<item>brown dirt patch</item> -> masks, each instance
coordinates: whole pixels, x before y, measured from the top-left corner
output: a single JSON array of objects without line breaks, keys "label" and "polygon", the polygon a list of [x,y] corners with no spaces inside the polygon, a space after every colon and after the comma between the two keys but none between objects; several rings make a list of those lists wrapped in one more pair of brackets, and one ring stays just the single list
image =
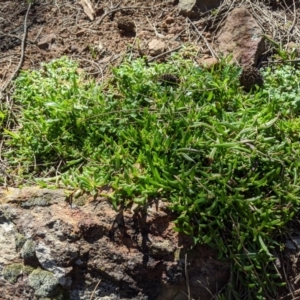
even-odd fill
[{"label": "brown dirt patch", "polygon": [[[100,79],[109,63],[115,63],[122,58],[125,53],[137,55],[138,46],[141,51],[146,51],[148,42],[155,37],[154,28],[163,35],[167,42],[168,50],[178,46],[180,42],[189,41],[186,31],[179,34],[183,29],[184,18],[180,16],[175,16],[176,5],[171,1],[158,2],[148,1],[123,1],[119,7],[125,7],[109,14],[105,14],[115,8],[99,3],[95,5],[96,16],[94,21],[90,21],[79,4],[66,0],[56,1],[36,1],[29,11],[27,22],[28,33],[27,35],[23,69],[34,69],[39,67],[41,62],[46,62],[64,55],[79,61],[81,67]],[[12,1],[0,1],[2,8],[0,12],[0,88],[7,82],[19,62],[21,50],[21,41],[24,30],[24,20],[28,6],[26,2]],[[164,19],[173,20],[173,22],[166,23]],[[42,43],[45,38],[48,42]]]},{"label": "brown dirt patch", "polygon": [[[292,4],[284,9],[277,2],[255,1],[246,0],[240,1],[233,1],[225,0],[214,14],[202,13],[197,19],[189,20],[178,14],[177,0],[147,0],[143,1],[135,0],[112,1],[105,3],[98,1],[93,1],[96,14],[94,20],[90,20],[79,3],[68,0],[45,1],[35,0],[28,13],[26,45],[24,55],[23,69],[34,69],[40,67],[41,63],[66,55],[78,61],[81,67],[101,81],[109,65],[116,65],[123,59],[125,54],[135,57],[149,54],[148,47],[149,42],[155,38],[162,40],[166,45],[165,52],[177,48],[184,43],[194,44],[199,50],[199,56],[210,54],[207,43],[213,44],[217,31],[222,25],[228,12],[235,7],[243,5],[250,10],[267,33],[286,42],[294,41],[300,35],[300,31],[294,25],[294,35],[283,34],[283,30],[287,31],[294,23],[295,18]],[[21,44],[24,31],[24,21],[28,6],[28,1],[14,1],[0,0],[0,89],[4,88],[17,68],[22,53]],[[270,13],[269,19],[265,12]],[[286,23],[286,29],[282,28]]]}]

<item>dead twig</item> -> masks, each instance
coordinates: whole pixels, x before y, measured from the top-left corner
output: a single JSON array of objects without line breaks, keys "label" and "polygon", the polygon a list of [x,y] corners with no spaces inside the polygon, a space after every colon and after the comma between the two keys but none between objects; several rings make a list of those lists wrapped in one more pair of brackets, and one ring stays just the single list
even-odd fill
[{"label": "dead twig", "polygon": [[290,293],[289,294],[292,298],[294,300],[296,299],[294,293],[292,289],[292,287],[289,280],[288,279],[287,273],[285,269],[285,267],[283,262],[282,253],[281,255],[281,260],[282,268],[284,276],[284,278],[287,284],[288,289]]},{"label": "dead twig", "polygon": [[185,255],[185,271],[186,283],[188,296],[188,300],[191,300],[190,289],[189,279],[188,270],[188,265],[187,256],[187,252]]},{"label": "dead twig", "polygon": [[9,65],[4,68],[3,67],[2,77],[5,78],[8,71],[9,71],[12,64],[12,59],[9,60]]},{"label": "dead twig", "polygon": [[[295,300],[299,300],[300,298],[300,289],[296,290],[293,294],[298,298],[294,298]],[[279,298],[279,300],[289,299],[290,296],[291,298],[292,294],[288,294],[286,295],[285,295]]]},{"label": "dead twig", "polygon": [[28,6],[24,21],[24,31],[21,46],[21,53],[20,60],[15,70],[7,82],[2,88],[0,92],[0,100],[4,99],[3,98],[3,93],[9,85],[11,82],[17,75],[22,65],[24,58],[25,52],[25,48],[27,32],[27,20],[30,9],[32,5],[33,4],[29,3]]},{"label": "dead twig", "polygon": [[195,30],[198,34],[204,41],[206,45],[211,53],[211,55],[215,58],[219,58],[215,51],[212,48],[207,40],[197,28],[190,19],[191,18],[187,18],[188,22],[193,26]]},{"label": "dead twig", "polygon": [[181,49],[183,47],[181,46],[174,48],[158,55],[148,60],[148,62],[152,62],[159,58],[164,56],[173,52],[175,52]]},{"label": "dead twig", "polygon": [[198,281],[200,284],[212,297],[211,299],[213,299],[217,300],[218,298],[214,295],[213,294],[209,289],[208,287],[203,284],[199,279]]},{"label": "dead twig", "polygon": [[38,39],[44,28],[44,26],[42,26],[39,30],[34,40],[34,43],[37,42]]},{"label": "dead twig", "polygon": [[293,0],[293,22],[288,32],[290,33],[288,34],[291,34],[296,24],[297,20],[297,13],[296,6],[296,2],[297,1]]},{"label": "dead twig", "polygon": [[7,172],[6,173],[6,168],[7,168],[4,162],[2,161],[0,161],[0,171],[5,177],[5,182],[7,179],[11,179],[11,178]]},{"label": "dead twig", "polygon": [[[215,36],[221,26],[223,25],[229,13],[234,7],[235,1],[231,1],[230,5],[226,4],[225,2],[221,4],[221,5],[218,9],[214,18],[213,19],[211,27],[212,25],[213,29],[215,25],[214,26],[215,22],[217,25],[214,31],[214,34]],[[221,21],[220,19],[217,23],[217,18],[221,18]],[[222,14],[223,12],[223,16]]]},{"label": "dead twig", "polygon": [[77,2],[83,7],[84,14],[85,13],[91,21],[93,21],[95,16],[95,12],[92,2],[89,0],[81,0]]},{"label": "dead twig", "polygon": [[101,278],[96,285],[93,291],[89,300],[92,300],[93,297],[96,291],[96,290],[101,282]]},{"label": "dead twig", "polygon": [[165,37],[165,36],[157,32],[156,28],[154,24],[151,24],[151,23],[148,17],[146,17],[149,24],[153,29],[156,36],[156,37],[164,39]]},{"label": "dead twig", "polygon": [[94,61],[93,61],[89,59],[83,58],[79,56],[73,56],[79,59],[77,60],[80,61],[85,61],[95,66],[95,69],[98,71],[89,73],[89,75],[97,74],[101,73],[99,74],[102,74],[102,79],[103,77],[103,73],[102,69],[99,65],[99,64]]}]

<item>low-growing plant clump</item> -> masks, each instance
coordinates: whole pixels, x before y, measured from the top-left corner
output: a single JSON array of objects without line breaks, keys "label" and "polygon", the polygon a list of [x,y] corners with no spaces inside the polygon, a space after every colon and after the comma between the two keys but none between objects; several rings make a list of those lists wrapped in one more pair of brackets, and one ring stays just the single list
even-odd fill
[{"label": "low-growing plant clump", "polygon": [[[167,200],[171,208],[178,216],[175,230],[191,235],[196,243],[204,243],[219,250],[219,259],[230,259],[232,263],[232,276],[225,292],[224,299],[262,299],[275,296],[279,286],[284,285],[274,265],[275,250],[281,247],[277,238],[284,230],[286,224],[299,209],[300,119],[300,71],[290,66],[283,66],[276,69],[267,68],[263,70],[264,88],[253,87],[249,93],[245,93],[239,83],[240,68],[225,60],[211,70],[202,69],[179,53],[171,57],[169,62],[161,64],[154,63],[146,66],[144,60],[127,61],[113,70],[113,77],[101,85],[78,75],[76,63],[63,58],[44,65],[41,70],[22,73],[15,82],[14,100],[18,106],[16,131],[5,131],[7,136],[5,158],[10,167],[10,172],[21,185],[35,180],[44,185],[51,183],[68,188],[79,189],[94,194],[101,193],[101,187],[110,185],[112,192],[106,195],[116,208],[121,204],[142,206],[157,199]],[[175,84],[166,84],[160,79],[163,74],[171,74],[179,79]]]}]

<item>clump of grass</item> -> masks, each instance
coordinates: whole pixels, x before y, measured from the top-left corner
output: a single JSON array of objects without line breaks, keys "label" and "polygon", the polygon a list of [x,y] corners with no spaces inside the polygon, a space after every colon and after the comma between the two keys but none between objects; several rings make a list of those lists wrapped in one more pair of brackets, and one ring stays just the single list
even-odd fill
[{"label": "clump of grass", "polygon": [[[154,63],[146,67],[143,60],[128,61],[113,70],[113,79],[104,85],[98,85],[91,81],[84,81],[76,72],[76,64],[64,58],[43,66],[42,70],[23,73],[16,81],[15,100],[20,106],[18,130],[12,132],[6,131],[9,137],[7,144],[10,148],[5,154],[13,172],[23,180],[53,176],[61,186],[97,193],[102,186],[107,185],[112,187],[113,192],[108,195],[115,207],[122,203],[144,205],[151,200],[159,198],[168,201],[171,209],[177,213],[176,230],[192,236],[195,243],[204,243],[218,249],[220,258],[231,259],[233,276],[226,291],[226,299],[262,299],[275,296],[282,283],[274,268],[274,249],[280,246],[276,241],[276,237],[299,208],[299,196],[300,182],[298,177],[300,148],[299,139],[300,126],[299,111],[299,72],[291,67],[281,67],[275,72],[269,68],[264,71],[265,87],[245,95],[238,83],[239,68],[224,61],[210,71],[198,67],[190,60],[186,60],[179,54],[173,56],[170,62],[163,64]],[[165,73],[175,74],[181,78],[178,86],[162,85],[156,78]]]}]

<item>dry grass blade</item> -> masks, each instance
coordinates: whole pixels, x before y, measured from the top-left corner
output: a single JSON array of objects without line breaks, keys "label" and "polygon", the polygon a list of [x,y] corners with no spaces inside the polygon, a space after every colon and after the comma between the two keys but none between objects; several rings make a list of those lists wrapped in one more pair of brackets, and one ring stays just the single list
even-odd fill
[{"label": "dry grass blade", "polygon": [[160,54],[150,59],[148,59],[148,62],[152,62],[158,59],[159,58],[160,58],[166,55],[177,51],[181,49],[183,47],[181,46],[175,48]]},{"label": "dry grass blade", "polygon": [[214,58],[218,58],[218,57],[217,53],[213,50],[211,46],[207,40],[201,33],[189,18],[187,18],[188,22],[192,25],[197,33],[204,41],[206,45],[211,53],[211,54]]},{"label": "dry grass blade", "polygon": [[83,9],[85,13],[89,18],[92,22],[94,19],[95,15],[95,11],[93,5],[90,0],[82,0],[78,2],[83,8]]},{"label": "dry grass blade", "polygon": [[[279,298],[279,300],[289,300],[291,299],[295,300],[299,300],[300,298],[300,289],[297,290],[292,293],[294,294],[290,293]],[[294,298],[291,298],[292,297]]]},{"label": "dry grass blade", "polygon": [[[285,266],[282,262],[282,268],[284,276],[285,281],[287,284],[288,289],[290,293],[289,292],[290,297],[294,300],[296,299],[294,294],[294,290],[293,292],[292,287],[287,275],[286,268],[285,270]],[[281,253],[281,260],[283,263],[282,255]]]},{"label": "dry grass blade", "polygon": [[187,253],[185,255],[185,271],[186,283],[188,296],[188,300],[191,300],[190,286],[189,279],[188,268]]},{"label": "dry grass blade", "polygon": [[293,0],[293,13],[294,19],[292,24],[289,30],[290,35],[291,34],[296,24],[297,20],[297,13],[296,6],[296,2],[297,1]]},{"label": "dry grass blade", "polygon": [[93,291],[89,300],[92,300],[96,291],[98,287],[101,282],[101,278],[96,285]]},{"label": "dry grass blade", "polygon": [[218,298],[214,295],[213,294],[207,286],[203,284],[199,279],[198,281],[200,284],[212,297],[211,299],[213,299],[217,300]]}]

